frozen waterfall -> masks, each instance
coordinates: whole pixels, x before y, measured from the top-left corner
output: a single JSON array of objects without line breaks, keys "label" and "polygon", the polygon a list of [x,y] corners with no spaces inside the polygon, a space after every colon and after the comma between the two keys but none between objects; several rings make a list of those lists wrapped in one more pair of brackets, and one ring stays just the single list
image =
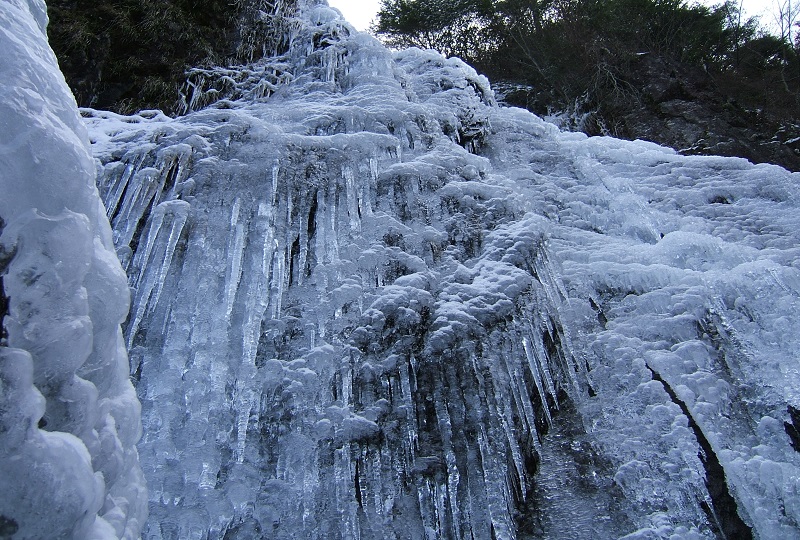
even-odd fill
[{"label": "frozen waterfall", "polygon": [[[496,105],[489,82],[459,60],[416,49],[394,52],[353,28],[323,2],[308,0],[289,24],[288,52],[247,66],[191,70],[184,103],[187,114],[174,119],[152,110],[128,117],[84,108],[100,191],[114,235],[92,213],[62,201],[93,199],[75,187],[56,193],[58,208],[46,206],[39,191],[4,185],[2,255],[19,246],[2,276],[9,304],[7,349],[2,347],[0,404],[27,422],[27,435],[63,445],[84,461],[64,473],[96,478],[86,489],[96,498],[105,479],[106,503],[87,501],[99,537],[132,536],[144,515],[128,495],[135,478],[108,484],[122,470],[135,477],[136,403],[114,371],[128,348],[131,376],[141,402],[143,434],[137,446],[150,500],[144,539],[685,539],[718,538],[800,539],[800,175],[734,158],[686,157],[652,144],[564,133],[528,112]],[[95,340],[89,361],[33,362],[16,326],[24,309],[50,320],[73,317],[56,345],[62,355],[92,347],[85,333],[94,327]],[[35,386],[50,402],[68,390],[76,403],[98,405],[79,430],[58,415],[41,431]],[[0,428],[0,467],[18,460],[55,464],[51,446],[32,453],[6,442]],[[121,335],[117,331],[126,289],[105,250],[112,238],[131,290],[131,307]],[[61,279],[57,297],[44,295],[26,261],[45,261],[38,268]],[[58,390],[34,370],[69,364],[75,383]],[[14,27],[13,12],[38,3],[15,0],[2,10],[2,28]],[[36,114],[3,97],[3,115]],[[12,140],[0,139],[2,166],[11,164]],[[77,526],[89,531],[91,518],[81,517]]]}]

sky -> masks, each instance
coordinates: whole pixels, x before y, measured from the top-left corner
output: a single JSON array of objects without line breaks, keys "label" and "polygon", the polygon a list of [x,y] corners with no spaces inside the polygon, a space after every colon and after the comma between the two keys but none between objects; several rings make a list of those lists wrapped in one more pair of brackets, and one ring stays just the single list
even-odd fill
[{"label": "sky", "polygon": [[344,16],[344,18],[359,30],[366,31],[378,11],[380,7],[380,0],[328,0],[329,5],[340,10]]},{"label": "sky", "polygon": [[[359,30],[366,31],[380,7],[380,0],[328,0],[329,5],[338,9],[342,12],[346,20],[352,24]],[[768,26],[773,24],[772,12],[775,12],[774,6],[775,0],[743,0],[743,7],[746,15],[751,16],[760,15],[762,24]],[[708,5],[714,5],[722,3],[722,0],[701,0],[701,3]]]}]

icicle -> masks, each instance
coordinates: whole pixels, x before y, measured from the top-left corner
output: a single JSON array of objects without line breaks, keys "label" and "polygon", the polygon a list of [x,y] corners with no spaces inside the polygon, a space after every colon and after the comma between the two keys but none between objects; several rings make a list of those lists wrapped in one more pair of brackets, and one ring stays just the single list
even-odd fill
[{"label": "icicle", "polygon": [[[541,373],[541,378],[546,390],[551,397],[556,410],[560,409],[552,375],[549,367],[550,363],[549,357],[545,349],[540,335],[532,333],[530,335],[531,340],[529,343],[533,345],[534,351],[534,355],[538,361],[537,363]],[[529,326],[531,330],[533,329]]]},{"label": "icicle", "polygon": [[132,173],[133,164],[121,162],[113,162],[105,165],[102,171],[98,166],[98,175],[97,184],[106,210],[107,218],[112,219],[116,211],[123,192]]},{"label": "icicle", "polygon": [[136,298],[133,309],[130,311],[133,315],[132,321],[128,328],[128,336],[126,342],[128,350],[132,347],[133,340],[138,332],[138,328],[146,311],[148,301],[152,292],[153,280],[147,280],[144,287],[136,291]]},{"label": "icicle", "polygon": [[315,516],[314,511],[316,506],[315,503],[320,492],[320,477],[319,464],[315,462],[310,466],[303,467],[302,504],[302,520],[304,533],[304,537],[312,538],[318,526],[317,516]]},{"label": "icicle", "polygon": [[164,212],[154,212],[150,219],[150,226],[147,235],[144,249],[137,249],[133,261],[134,265],[139,271],[136,276],[132,275],[128,278],[131,285],[138,288],[148,268],[147,263],[149,259],[157,237],[163,224],[165,215]]},{"label": "icicle", "polygon": [[[128,329],[127,346],[131,347],[139,326],[150,303],[150,312],[155,308],[179,238],[187,219],[190,205],[184,201],[171,201],[159,205],[154,212],[145,249],[142,256],[138,261],[140,271],[136,280],[137,289],[134,302],[132,321]],[[149,262],[151,253],[162,228],[165,218],[168,214],[173,218],[161,262],[156,271]],[[150,300],[154,289],[156,289],[156,294],[151,304]]]},{"label": "icicle", "polygon": [[[504,464],[498,463],[498,455],[505,455],[504,451],[497,453],[493,447],[501,443],[498,439],[494,441],[488,432],[486,423],[480,422],[477,435],[478,449],[482,466],[481,475],[486,489],[487,505],[490,520],[495,530],[497,538],[513,538],[512,528],[508,522],[508,507],[505,502],[511,500],[507,493],[508,473]],[[475,355],[471,355],[473,374],[478,384],[478,395],[487,396],[488,390],[483,376],[477,364],[477,359]],[[487,411],[489,418],[497,418],[497,413],[487,399]],[[492,425],[492,431],[496,430],[496,425]],[[512,459],[515,459],[514,452],[512,448]]]},{"label": "icicle", "polygon": [[457,465],[454,449],[452,443],[452,422],[447,407],[447,402],[437,389],[434,396],[434,406],[437,418],[439,430],[442,440],[445,460],[445,464],[447,468],[447,490],[449,502],[449,509],[452,520],[451,538],[457,538],[463,537],[460,533],[461,512],[458,497],[459,485],[461,480]]},{"label": "icicle", "polygon": [[238,394],[236,402],[237,417],[236,415],[237,434],[236,461],[240,464],[244,462],[244,458],[246,447],[247,432],[254,399],[252,390],[241,387],[247,383],[242,381],[242,376],[240,375],[237,385]]},{"label": "icicle", "polygon": [[403,405],[406,411],[406,440],[409,454],[409,458],[412,462],[416,457],[416,450],[418,446],[418,439],[417,424],[414,401],[411,386],[411,377],[409,364],[405,362],[401,362],[398,369],[401,386]]},{"label": "icicle", "polygon": [[[176,189],[188,176],[190,169],[190,163],[193,151],[192,147],[187,144],[180,144],[170,148],[175,153],[170,166],[169,172],[174,167],[168,193],[165,197],[167,201],[176,197]],[[163,192],[161,190],[156,196],[156,205]],[[165,176],[164,180],[166,184],[168,179]]]},{"label": "icicle", "polygon": [[202,462],[202,471],[200,476],[199,485],[199,489],[204,490],[212,489],[215,487],[216,483],[217,472],[216,468],[212,468],[211,464],[207,462]]},{"label": "icicle", "polygon": [[245,300],[245,312],[246,316],[243,328],[243,341],[242,345],[243,355],[243,365],[255,368],[261,325],[269,302],[270,272],[270,263],[273,259],[274,234],[272,226],[269,222],[271,214],[266,204],[262,203],[259,208],[259,216],[256,224],[258,229],[264,236],[260,258],[254,257],[248,272],[250,283]]},{"label": "icicle", "polygon": [[153,199],[157,188],[158,170],[151,168],[146,168],[137,172],[126,192],[119,212],[114,220],[115,245],[120,246],[130,245],[139,223],[143,217],[146,209]]},{"label": "icicle", "polygon": [[548,426],[552,426],[552,418],[549,409],[547,397],[544,390],[539,367],[541,366],[542,362],[546,362],[546,357],[538,357],[534,358],[534,354],[531,351],[531,345],[528,337],[524,336],[522,339],[523,346],[528,363],[530,373],[533,377],[538,395],[542,405]]},{"label": "icicle", "polygon": [[335,450],[334,463],[334,475],[336,488],[337,510],[342,517],[340,525],[341,527],[342,538],[352,539],[359,538],[360,529],[357,522],[355,497],[353,495],[354,486],[350,443],[346,443],[342,448]]},{"label": "icicle", "polygon": [[229,322],[231,316],[236,295],[242,275],[242,262],[244,251],[244,225],[239,221],[240,216],[241,200],[237,197],[234,203],[231,215],[230,224],[233,235],[228,244],[227,259],[231,261],[227,272],[224,295],[224,299],[226,307],[226,318]]},{"label": "icicle", "polygon": [[286,287],[292,282],[293,276],[289,274],[298,270],[293,268],[292,261],[293,257],[292,252],[292,247],[296,237],[292,226],[294,209],[293,197],[291,192],[287,192],[286,197],[286,205],[285,220],[283,226],[283,230],[285,234],[284,243],[285,250],[286,272],[284,278]]},{"label": "icicle", "polygon": [[152,311],[158,303],[163,286],[179,239],[188,216],[190,205],[183,201],[170,201],[161,204],[158,208],[164,208],[164,212],[170,211],[173,219],[163,260],[159,270],[156,286],[156,290],[154,298],[150,308]]},{"label": "icicle", "polygon": [[384,494],[384,489],[382,473],[383,467],[381,457],[381,452],[372,452],[372,462],[369,469],[370,474],[368,487],[372,495],[374,508],[378,516],[383,518],[385,514],[384,502],[386,498]]},{"label": "icicle", "polygon": [[369,158],[369,184],[365,185],[362,182],[363,211],[363,215],[369,216],[373,216],[373,195],[377,190],[377,184],[379,172],[377,158],[373,156]]},{"label": "icicle", "polygon": [[[449,492],[449,486],[436,483],[434,489],[434,495],[436,503],[436,515],[438,522],[435,530],[448,531],[447,521],[448,511],[447,503]],[[458,534],[453,535],[456,526],[451,515],[451,528],[449,530],[451,538],[460,538]]]},{"label": "icicle", "polygon": [[[255,368],[261,326],[265,304],[263,300],[262,286],[258,286],[248,297],[246,301],[247,305],[246,318],[243,328],[242,345],[243,351],[242,364],[248,366]],[[261,279],[260,275],[257,279]],[[257,308],[255,304],[259,304]]]},{"label": "icicle", "polygon": [[[538,251],[539,255],[534,261],[533,265],[546,296],[555,314],[559,316],[563,308],[562,298],[569,304],[570,300],[563,283],[555,272],[544,247],[540,246]],[[571,384],[575,395],[579,395],[578,381],[573,373],[580,373],[586,375],[585,365],[579,362],[577,357],[572,350],[572,342],[568,326],[561,325],[561,344],[565,360],[571,364],[571,369],[568,370]],[[540,318],[552,327],[549,316],[544,315]],[[549,327],[550,334],[555,337],[555,329]]]},{"label": "icicle", "polygon": [[[509,423],[511,416],[510,411],[506,410],[504,411],[498,411],[498,417],[503,431],[506,437],[506,441],[512,453],[512,459],[514,463],[519,484],[522,491],[524,501],[527,495],[525,488],[526,471],[521,451],[519,446],[518,437]],[[537,452],[539,451],[538,438],[534,436],[533,440],[537,442]]]},{"label": "icicle", "polygon": [[325,70],[325,76],[324,81],[329,82],[335,82],[335,73],[337,66],[338,57],[336,53],[336,48],[331,46],[324,50],[322,55],[323,61],[323,66]]},{"label": "icicle", "polygon": [[[507,373],[507,377],[499,378],[493,373],[493,380],[501,380],[508,378],[512,397],[516,405],[517,410],[522,412],[527,431],[537,434],[536,440],[538,441],[538,432],[535,420],[535,414],[530,400],[527,395],[527,391],[519,371],[511,366],[509,360],[505,355],[501,354],[502,361],[502,365]],[[490,363],[490,369],[493,370]]]},{"label": "icicle", "polygon": [[265,221],[265,228],[261,262],[261,273],[266,279],[265,292],[267,304],[272,306],[270,317],[275,320],[280,312],[280,302],[276,297],[278,293],[272,294],[274,287],[277,282],[276,275],[283,270],[277,267],[277,257],[278,243],[275,233],[275,211],[278,199],[278,184],[280,168],[277,159],[273,164],[271,172],[271,189],[269,203],[260,203],[259,208],[259,216]]},{"label": "icicle", "polygon": [[323,262],[330,262],[330,253],[328,249],[327,241],[328,233],[327,228],[328,218],[327,220],[328,210],[326,200],[327,196],[322,186],[317,192],[317,208],[315,224],[316,232],[316,242],[315,251],[321,259],[324,254],[326,258]]},{"label": "icicle", "polygon": [[341,383],[342,387],[341,390],[342,402],[344,406],[350,406],[352,403],[352,385],[353,387],[352,369],[348,363],[342,370]]},{"label": "icicle", "polygon": [[342,169],[342,176],[345,181],[346,189],[347,209],[349,217],[351,232],[355,233],[360,232],[361,227],[359,205],[359,198],[355,183],[355,179],[351,166],[345,165]]},{"label": "icicle", "polygon": [[271,319],[279,319],[282,308],[282,300],[284,288],[285,260],[285,253],[280,248],[276,238],[274,242],[271,285],[271,296],[270,300],[271,310]]},{"label": "icicle", "polygon": [[297,284],[302,285],[305,279],[305,272],[308,256],[308,246],[309,242],[308,233],[309,229],[308,225],[311,209],[308,203],[308,197],[305,191],[301,195],[301,200],[299,212],[299,231],[298,236],[299,250],[297,268]]},{"label": "icicle", "polygon": [[277,197],[278,183],[280,168],[279,162],[277,160],[273,163],[272,172],[272,180],[271,203],[271,208],[275,207],[277,203]]},{"label": "icicle", "polygon": [[546,292],[548,297],[554,308],[558,309],[562,303],[561,298],[563,298],[569,303],[569,296],[562,282],[556,274],[548,257],[544,246],[540,246],[538,250],[538,255],[532,263]]},{"label": "icicle", "polygon": [[125,163],[125,167],[122,173],[114,184],[110,186],[108,190],[105,194],[104,202],[109,218],[116,214],[123,194],[128,186],[130,179],[138,173],[142,166],[151,149],[150,147],[146,146]]},{"label": "icicle", "polygon": [[443,528],[439,528],[440,522],[437,510],[438,506],[438,501],[430,480],[426,478],[422,484],[417,490],[417,504],[420,510],[422,525],[424,529],[431,530],[446,530]]},{"label": "icicle", "polygon": [[327,209],[327,213],[329,221],[329,228],[327,232],[327,245],[329,262],[337,262],[339,259],[339,250],[336,226],[337,212],[337,184],[334,182],[330,182],[328,196],[329,204]]},{"label": "icicle", "polygon": [[[358,187],[358,216],[372,216],[372,204],[370,204],[369,195],[369,186],[366,186],[366,194],[365,191],[365,187],[363,182],[359,182]],[[361,223],[359,220],[359,232],[361,232]]]},{"label": "icicle", "polygon": [[158,185],[153,200],[153,207],[157,206],[160,202],[164,187],[170,179],[175,179],[175,166],[179,158],[178,154],[182,147],[188,147],[191,152],[191,148],[186,145],[177,145],[177,147],[169,147],[162,150],[155,167],[159,170],[159,176]]},{"label": "icicle", "polygon": [[388,185],[388,192],[386,197],[386,201],[388,201],[388,209],[397,215],[397,211],[395,199],[395,186],[393,182]]},{"label": "icicle", "polygon": [[[269,232],[265,237],[265,242],[271,242],[269,250],[264,249],[263,256],[269,258],[270,263],[262,259],[262,267],[271,277],[269,281],[269,294],[270,316],[273,320],[281,317],[283,296],[289,281],[288,271],[291,254],[291,227],[292,205],[291,193],[287,192],[286,197],[281,200],[278,196],[278,187],[279,167],[277,162],[273,165],[272,174],[272,203],[267,209],[268,228]],[[286,205],[285,211],[279,206],[285,201]],[[271,273],[266,269],[271,268]]]}]

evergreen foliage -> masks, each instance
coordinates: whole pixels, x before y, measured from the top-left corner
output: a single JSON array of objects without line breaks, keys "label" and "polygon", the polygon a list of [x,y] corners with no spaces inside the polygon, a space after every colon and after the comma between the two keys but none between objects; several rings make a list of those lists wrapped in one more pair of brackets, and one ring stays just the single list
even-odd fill
[{"label": "evergreen foliage", "polygon": [[295,1],[245,0],[107,0],[99,2],[88,0],[50,0],[48,4],[50,21],[48,29],[50,42],[59,60],[60,66],[80,105],[111,109],[120,112],[127,113],[146,108],[158,108],[172,112],[177,100],[179,87],[187,67],[249,61],[279,50],[285,46],[284,35],[287,16],[294,9]]},{"label": "evergreen foliage", "polygon": [[[475,64],[492,77],[531,83],[550,95],[545,101],[553,106],[553,97],[567,103],[589,91],[593,94],[602,91],[620,92],[630,87],[636,59],[646,55],[655,55],[667,62],[704,69],[717,74],[735,70],[740,78],[759,78],[776,69],[784,73],[780,86],[796,100],[799,91],[798,46],[760,32],[754,19],[742,22],[737,5],[730,1],[714,8],[689,4],[683,0],[383,0],[375,30],[394,46],[416,46],[441,50],[445,54],[457,54]],[[758,99],[766,96],[736,96]]]}]

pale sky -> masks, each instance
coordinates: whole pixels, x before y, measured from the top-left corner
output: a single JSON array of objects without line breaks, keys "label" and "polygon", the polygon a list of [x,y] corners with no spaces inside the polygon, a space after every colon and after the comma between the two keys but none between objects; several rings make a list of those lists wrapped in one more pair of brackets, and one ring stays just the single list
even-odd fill
[{"label": "pale sky", "polygon": [[[338,9],[342,12],[346,20],[355,26],[358,30],[367,30],[380,7],[380,0],[328,0],[329,5]],[[761,15],[761,20],[763,26],[770,26],[774,23],[772,14],[775,10],[774,6],[776,0],[744,0],[743,5],[746,16]],[[722,3],[722,0],[701,0],[702,4],[713,5]]]},{"label": "pale sky", "polygon": [[366,31],[380,8],[380,0],[328,0],[329,5],[340,10],[344,16],[344,18],[359,30]]}]

